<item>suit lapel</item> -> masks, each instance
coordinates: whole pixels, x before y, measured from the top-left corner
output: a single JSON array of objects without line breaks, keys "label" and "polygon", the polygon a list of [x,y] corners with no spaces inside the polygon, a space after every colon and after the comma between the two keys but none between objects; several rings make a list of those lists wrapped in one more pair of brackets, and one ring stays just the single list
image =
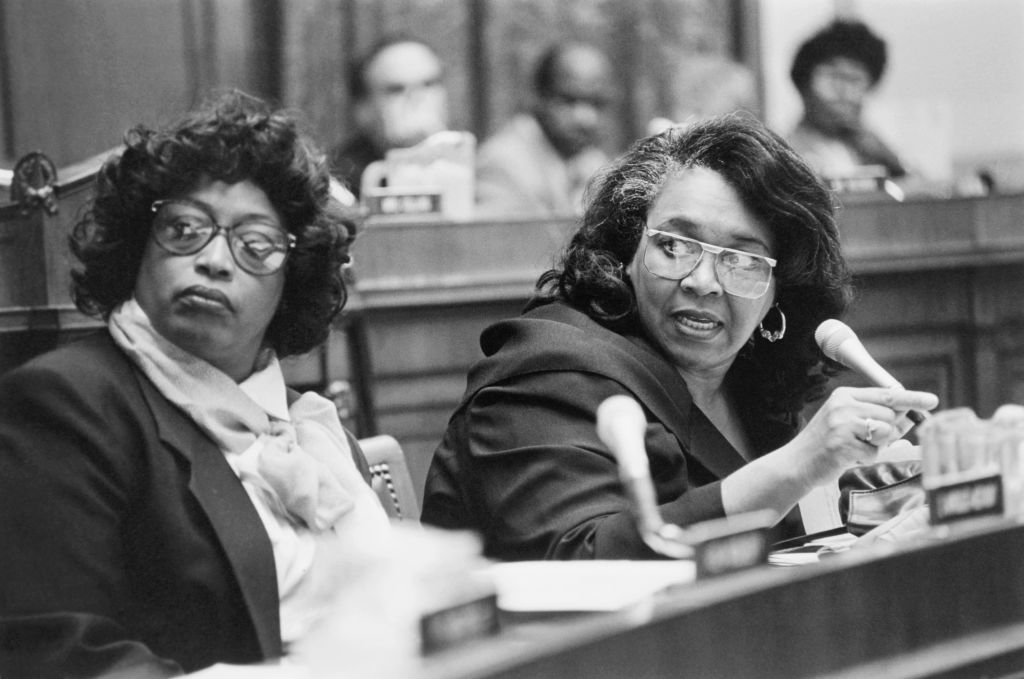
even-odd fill
[{"label": "suit lapel", "polygon": [[169,447],[188,461],[191,469],[189,487],[209,519],[238,581],[244,601],[253,623],[261,649],[266,657],[276,657],[282,654],[276,569],[272,547],[263,525],[247,493],[218,448],[186,415],[163,397],[148,379],[139,375],[143,393],[154,415],[160,437]]},{"label": "suit lapel", "polygon": [[638,394],[651,409],[655,416],[671,430],[688,454],[721,480],[744,464],[744,460],[693,402],[682,378],[673,366],[639,339],[615,335],[609,339],[642,366],[642,370],[633,370],[644,379],[634,383],[639,385]]},{"label": "suit lapel", "polygon": [[745,464],[745,460],[696,405],[692,405],[690,418],[691,428],[688,448],[691,455],[697,459],[711,472],[718,478],[722,479],[737,470]]},{"label": "suit lapel", "polygon": [[[683,449],[718,478],[723,478],[745,464],[742,457],[694,404],[684,381],[669,361],[651,347],[643,338],[618,334],[603,328],[584,314],[562,305],[554,304],[536,309],[533,313],[535,317],[559,321],[544,329],[562,337],[558,341],[586,352],[594,342],[603,342],[611,345],[622,360],[607,361],[603,368],[606,374],[634,392],[637,397],[676,438]],[[579,329],[586,333],[582,338],[578,333]]]}]

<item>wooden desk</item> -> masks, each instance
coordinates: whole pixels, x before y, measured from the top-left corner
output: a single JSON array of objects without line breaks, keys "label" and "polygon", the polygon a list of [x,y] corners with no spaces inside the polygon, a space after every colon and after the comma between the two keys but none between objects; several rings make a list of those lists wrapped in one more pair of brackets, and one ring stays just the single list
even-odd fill
[{"label": "wooden desk", "polygon": [[919,544],[848,552],[814,565],[784,568],[767,567],[679,588],[658,598],[652,605],[610,614],[541,619],[513,624],[498,637],[452,650],[423,662],[422,677],[432,679],[505,679],[546,677],[602,679],[681,677],[777,678],[821,677],[865,679],[908,677],[991,677],[1024,675],[1024,534],[1022,524],[998,521],[970,531]]}]

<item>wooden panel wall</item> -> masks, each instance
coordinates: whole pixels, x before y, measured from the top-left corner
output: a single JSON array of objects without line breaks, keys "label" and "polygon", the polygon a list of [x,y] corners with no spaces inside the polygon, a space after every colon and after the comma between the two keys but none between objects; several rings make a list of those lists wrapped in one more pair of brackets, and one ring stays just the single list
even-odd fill
[{"label": "wooden panel wall", "polygon": [[530,71],[540,51],[550,42],[580,37],[600,43],[615,58],[620,98],[606,141],[610,150],[618,150],[641,134],[650,117],[670,114],[666,87],[673,73],[688,68],[687,55],[727,57],[741,53],[739,0],[77,0],[5,0],[0,5],[0,166],[8,166],[28,151],[43,150],[59,167],[77,162],[117,145],[125,128],[138,122],[155,123],[181,113],[218,88],[237,87],[291,107],[307,118],[309,131],[326,147],[342,139],[350,129],[350,108],[345,84],[348,65],[382,35],[400,31],[432,43],[446,64],[453,127],[485,136],[528,101]]},{"label": "wooden panel wall", "polygon": [[31,151],[42,150],[60,167],[73,164],[117,145],[125,128],[138,122],[154,123],[185,110],[216,87],[237,86],[257,94],[274,95],[277,37],[267,33],[267,19],[273,17],[276,3],[264,0],[6,0],[0,5],[2,44],[0,75],[0,119],[4,120],[2,155],[9,163]]},{"label": "wooden panel wall", "polygon": [[532,68],[541,51],[558,40],[583,39],[601,45],[614,60],[619,97],[605,143],[610,151],[618,151],[643,134],[651,117],[671,115],[674,102],[670,86],[676,73],[687,70],[694,55],[729,60],[742,52],[740,2],[713,0],[283,0],[284,28],[281,100],[306,112],[323,143],[332,145],[348,133],[349,103],[343,80],[346,67],[384,34],[403,33],[425,40],[437,50],[445,64],[453,128],[472,131],[480,138],[492,132],[516,111],[528,105]]}]

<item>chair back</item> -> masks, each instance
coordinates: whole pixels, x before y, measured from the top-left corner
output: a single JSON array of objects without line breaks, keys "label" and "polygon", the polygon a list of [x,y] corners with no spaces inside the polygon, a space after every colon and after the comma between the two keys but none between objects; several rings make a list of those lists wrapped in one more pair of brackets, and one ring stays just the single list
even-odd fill
[{"label": "chair back", "polygon": [[420,513],[418,498],[405,456],[398,441],[390,435],[379,435],[358,440],[369,467],[372,487],[377,494],[388,516],[393,519],[407,521],[418,521]]}]

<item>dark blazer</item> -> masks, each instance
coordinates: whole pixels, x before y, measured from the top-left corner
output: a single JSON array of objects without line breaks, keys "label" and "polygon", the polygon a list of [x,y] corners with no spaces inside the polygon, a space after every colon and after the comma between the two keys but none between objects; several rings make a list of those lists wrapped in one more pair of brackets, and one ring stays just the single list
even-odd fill
[{"label": "dark blazer", "polygon": [[217,446],[181,411],[164,398],[103,332],[34,360],[0,378],[0,677],[89,676],[119,668],[128,676],[163,676],[196,670],[216,662],[250,663],[282,655],[277,582],[271,545],[253,504]]},{"label": "dark blazer", "polygon": [[[501,560],[592,558],[654,558],[635,528],[618,476],[616,461],[595,433],[595,412],[602,401],[613,394],[631,395],[643,406],[648,422],[645,439],[653,481],[664,520],[682,525],[724,516],[720,480],[746,463],[696,406],[676,368],[641,337],[627,337],[606,329],[582,313],[558,302],[536,308],[519,318],[498,323],[486,329],[480,341],[486,357],[471,369],[464,399],[453,415],[428,472],[421,521],[446,528],[475,529],[483,535],[487,555]],[[779,440],[793,436],[788,427]]]}]

